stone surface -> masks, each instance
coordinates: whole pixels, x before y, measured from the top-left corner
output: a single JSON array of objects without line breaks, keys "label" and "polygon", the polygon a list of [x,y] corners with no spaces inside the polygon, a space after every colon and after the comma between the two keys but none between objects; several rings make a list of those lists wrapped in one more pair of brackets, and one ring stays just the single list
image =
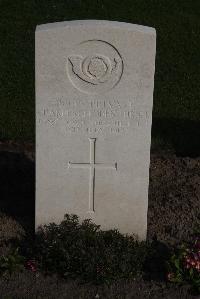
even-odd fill
[{"label": "stone surface", "polygon": [[62,220],[65,213],[71,213],[79,215],[80,219],[90,218],[104,229],[118,228],[122,233],[136,233],[141,240],[146,238],[147,221],[149,170],[153,93],[156,34],[153,28],[119,22],[99,21],[85,21],[65,22],[41,25],[36,28],[36,179],[36,226],[53,221],[58,222]]}]

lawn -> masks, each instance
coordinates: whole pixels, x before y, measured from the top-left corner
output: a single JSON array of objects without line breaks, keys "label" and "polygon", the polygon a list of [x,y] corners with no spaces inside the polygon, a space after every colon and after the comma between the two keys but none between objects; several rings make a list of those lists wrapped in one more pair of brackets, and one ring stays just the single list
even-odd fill
[{"label": "lawn", "polygon": [[196,136],[199,132],[200,110],[199,100],[200,90],[200,61],[199,57],[200,49],[200,0],[191,1],[183,0],[122,0],[39,0],[0,0],[0,35],[1,41],[0,50],[1,54],[0,63],[1,70],[0,75],[0,140],[7,139],[29,141],[34,142],[35,134],[34,111],[35,107],[34,90],[34,32],[37,24],[76,19],[99,19],[114,20],[139,24],[155,27],[157,32],[157,46],[154,103],[153,120],[153,140],[161,139],[172,144],[178,152],[184,148],[186,152],[190,153],[192,148],[200,153],[200,142]]}]

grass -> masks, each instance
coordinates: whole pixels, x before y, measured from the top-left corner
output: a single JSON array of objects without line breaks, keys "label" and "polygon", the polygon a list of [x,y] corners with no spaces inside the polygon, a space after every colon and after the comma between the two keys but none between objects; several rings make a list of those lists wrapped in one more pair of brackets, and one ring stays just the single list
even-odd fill
[{"label": "grass", "polygon": [[[184,124],[184,128],[191,124],[191,131],[200,119],[200,107],[199,103],[200,87],[199,81],[200,77],[200,41],[199,37],[200,29],[200,0],[191,1],[183,0],[122,0],[48,0],[14,0],[0,0],[0,35],[1,41],[0,50],[1,54],[0,63],[1,72],[0,77],[0,139],[7,139],[33,141],[35,136],[34,122],[34,32],[37,24],[59,21],[78,19],[102,19],[123,21],[155,27],[157,31],[157,48],[153,118],[158,122],[158,126],[153,126],[153,137],[160,137],[163,133],[159,130],[160,122],[166,121],[165,128],[169,131],[172,119],[174,126],[180,128],[179,136],[182,132],[180,122]],[[172,127],[170,134],[174,132]]]}]

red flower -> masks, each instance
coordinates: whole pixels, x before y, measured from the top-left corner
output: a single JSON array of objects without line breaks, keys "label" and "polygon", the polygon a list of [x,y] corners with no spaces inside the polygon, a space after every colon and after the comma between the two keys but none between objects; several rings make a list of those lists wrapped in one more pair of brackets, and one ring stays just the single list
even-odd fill
[{"label": "red flower", "polygon": [[174,274],[172,273],[168,273],[167,275],[167,279],[170,281],[174,278]]},{"label": "red flower", "polygon": [[36,264],[34,260],[29,260],[28,262],[27,260],[26,267],[26,268],[33,272],[36,272],[37,270]]}]

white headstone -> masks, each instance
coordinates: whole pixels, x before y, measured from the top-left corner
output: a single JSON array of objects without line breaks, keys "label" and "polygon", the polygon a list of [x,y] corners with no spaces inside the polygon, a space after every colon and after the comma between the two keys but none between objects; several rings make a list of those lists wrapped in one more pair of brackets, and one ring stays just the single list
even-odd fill
[{"label": "white headstone", "polygon": [[154,28],[119,22],[87,20],[85,21],[73,21],[41,25],[37,27],[36,34],[36,109],[37,113],[36,130],[36,226],[53,221],[60,222],[66,213],[76,214],[82,219],[90,218],[104,229],[118,228],[121,233],[136,233],[140,239],[145,239],[147,226],[148,192],[151,132],[155,56],[156,34]]}]

